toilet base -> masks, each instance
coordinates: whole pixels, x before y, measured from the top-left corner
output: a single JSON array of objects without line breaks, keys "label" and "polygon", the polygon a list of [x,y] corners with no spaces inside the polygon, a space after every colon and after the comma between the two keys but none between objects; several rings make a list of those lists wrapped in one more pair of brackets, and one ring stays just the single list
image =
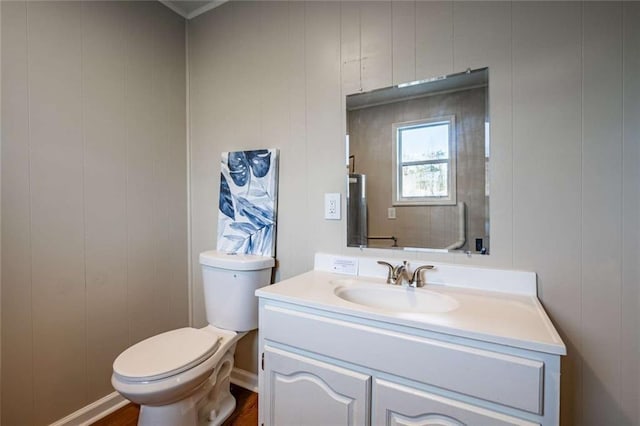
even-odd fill
[{"label": "toilet base", "polygon": [[233,356],[235,345],[225,354],[211,376],[189,396],[174,403],[160,406],[141,405],[138,426],[220,426],[233,412],[236,405],[235,399],[230,392],[230,375],[234,361]]}]

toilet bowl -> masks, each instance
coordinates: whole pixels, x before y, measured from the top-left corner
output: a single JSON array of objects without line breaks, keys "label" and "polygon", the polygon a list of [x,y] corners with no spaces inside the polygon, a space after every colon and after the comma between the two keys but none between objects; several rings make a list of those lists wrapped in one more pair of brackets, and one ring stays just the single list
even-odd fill
[{"label": "toilet bowl", "polygon": [[117,357],[113,365],[112,386],[128,400],[141,405],[138,425],[166,425],[177,426],[208,425],[212,426],[221,424],[235,409],[235,400],[229,390],[233,358],[237,341],[249,330],[257,328],[257,300],[253,294],[256,289],[270,283],[271,269],[274,263],[274,258],[248,255],[230,255],[221,252],[211,251],[200,254],[205,290],[205,306],[209,325],[200,329],[188,327],[170,331],[151,337],[132,346]]}]

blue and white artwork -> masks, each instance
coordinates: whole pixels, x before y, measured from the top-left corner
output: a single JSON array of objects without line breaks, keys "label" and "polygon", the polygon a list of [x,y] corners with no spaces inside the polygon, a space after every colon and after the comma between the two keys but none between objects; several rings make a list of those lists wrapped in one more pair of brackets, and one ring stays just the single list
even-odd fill
[{"label": "blue and white artwork", "polygon": [[261,149],[257,150],[228,152],[222,153],[217,250],[241,254],[251,254],[267,256],[274,256],[275,252],[276,211],[277,201],[278,149]]}]

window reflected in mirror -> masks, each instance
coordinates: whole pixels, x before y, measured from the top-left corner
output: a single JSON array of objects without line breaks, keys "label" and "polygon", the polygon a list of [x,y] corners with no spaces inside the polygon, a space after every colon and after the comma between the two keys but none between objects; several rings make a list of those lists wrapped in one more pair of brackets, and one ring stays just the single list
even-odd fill
[{"label": "window reflected in mirror", "polygon": [[452,153],[456,152],[455,139],[455,116],[451,115],[447,117],[429,118],[411,122],[397,123],[392,123],[393,147],[392,157],[394,164],[391,178],[393,182],[393,205],[432,205],[455,204],[455,178],[456,174],[455,157]]}]

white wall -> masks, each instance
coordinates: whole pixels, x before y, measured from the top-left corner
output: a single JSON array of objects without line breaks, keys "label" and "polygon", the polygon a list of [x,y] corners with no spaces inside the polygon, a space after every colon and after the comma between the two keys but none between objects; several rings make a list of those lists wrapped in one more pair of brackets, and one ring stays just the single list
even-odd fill
[{"label": "white wall", "polygon": [[112,361],[126,347],[148,336],[188,324],[185,78],[184,20],[157,2],[1,2],[2,13],[2,275],[2,425],[49,424],[113,391],[110,382]]},{"label": "white wall", "polygon": [[[636,2],[550,2],[242,2],[231,2],[189,22],[192,254],[215,246],[220,152],[232,149],[278,147],[281,151],[277,251],[279,280],[311,269],[313,252],[358,253],[357,249],[346,249],[345,221],[326,221],[321,217],[324,192],[344,192],[344,96],[349,93],[471,68],[490,66],[491,149],[491,255],[468,257],[456,254],[418,256],[426,259],[537,271],[540,297],[568,346],[569,354],[563,361],[562,392],[562,424],[638,424],[640,420],[638,352],[640,257],[640,83],[640,4]],[[197,255],[192,257],[194,325],[205,323]],[[239,353],[242,367],[255,370],[255,355]],[[365,249],[365,254],[388,256],[387,252]]]}]

